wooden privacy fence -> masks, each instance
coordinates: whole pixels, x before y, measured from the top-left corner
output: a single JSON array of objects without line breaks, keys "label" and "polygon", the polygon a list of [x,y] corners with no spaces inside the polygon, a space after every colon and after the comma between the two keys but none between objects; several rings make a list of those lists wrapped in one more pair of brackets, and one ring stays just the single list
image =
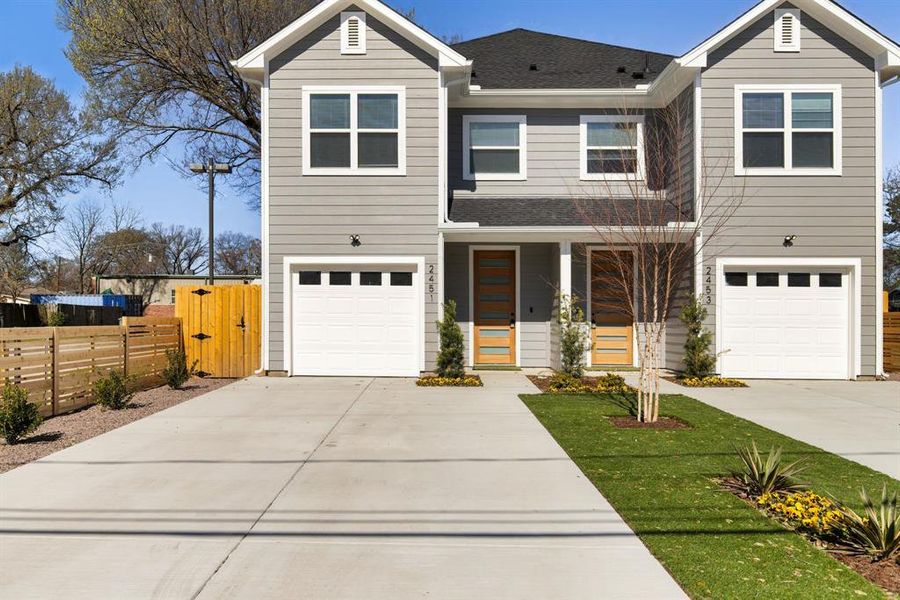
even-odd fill
[{"label": "wooden privacy fence", "polygon": [[887,372],[900,372],[900,312],[885,312],[883,315],[883,356],[884,370]]},{"label": "wooden privacy fence", "polygon": [[30,401],[38,405],[42,415],[51,416],[66,413],[91,404],[93,400],[93,384],[113,370],[124,372],[135,388],[148,388],[162,383],[162,371],[167,363],[166,350],[180,347],[180,320],[173,318],[127,317],[117,326],[8,328],[0,329],[0,382],[19,385],[28,390]]},{"label": "wooden privacy fence", "polygon": [[196,360],[199,376],[231,378],[246,377],[259,369],[261,342],[261,285],[248,285],[196,286],[176,287],[175,315],[182,320],[183,341],[189,365]]}]

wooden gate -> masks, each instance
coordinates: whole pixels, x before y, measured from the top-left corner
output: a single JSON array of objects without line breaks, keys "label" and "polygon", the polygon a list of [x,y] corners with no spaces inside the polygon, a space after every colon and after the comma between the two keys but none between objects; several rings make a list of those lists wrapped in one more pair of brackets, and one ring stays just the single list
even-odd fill
[{"label": "wooden gate", "polygon": [[261,343],[261,285],[229,285],[197,286],[176,287],[175,315],[182,319],[182,332],[188,363],[197,362],[198,375],[205,377],[237,378],[249,376],[259,368]]}]

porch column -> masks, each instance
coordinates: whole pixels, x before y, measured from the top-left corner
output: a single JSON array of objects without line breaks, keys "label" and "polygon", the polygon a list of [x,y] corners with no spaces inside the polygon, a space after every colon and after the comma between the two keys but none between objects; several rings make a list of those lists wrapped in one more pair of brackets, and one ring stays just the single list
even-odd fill
[{"label": "porch column", "polygon": [[560,257],[559,274],[559,290],[560,294],[565,296],[571,300],[572,288],[572,273],[571,250],[571,242],[567,241],[559,242],[559,253]]}]

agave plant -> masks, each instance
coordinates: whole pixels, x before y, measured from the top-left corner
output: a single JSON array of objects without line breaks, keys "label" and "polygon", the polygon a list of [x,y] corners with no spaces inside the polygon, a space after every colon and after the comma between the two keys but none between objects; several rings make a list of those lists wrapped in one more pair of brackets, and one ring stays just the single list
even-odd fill
[{"label": "agave plant", "polygon": [[880,505],[876,506],[863,487],[859,493],[863,503],[863,515],[844,505],[841,509],[844,516],[844,541],[854,550],[871,556],[878,560],[886,559],[900,549],[900,512],[898,512],[898,495],[896,491],[889,495],[886,484],[882,490]]},{"label": "agave plant", "polygon": [[751,446],[740,448],[737,451],[742,463],[742,469],[733,473],[733,477],[740,483],[743,490],[753,497],[768,493],[790,493],[806,489],[808,485],[796,478],[805,468],[802,459],[788,464],[782,464],[781,448],[771,448],[765,460],[760,454],[755,442],[751,442]]}]

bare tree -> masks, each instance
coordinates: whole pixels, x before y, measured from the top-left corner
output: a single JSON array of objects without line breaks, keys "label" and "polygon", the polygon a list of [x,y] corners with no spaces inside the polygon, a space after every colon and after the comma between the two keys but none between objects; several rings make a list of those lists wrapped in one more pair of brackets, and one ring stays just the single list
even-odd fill
[{"label": "bare tree", "polygon": [[216,236],[215,246],[216,258],[216,274],[259,275],[261,271],[261,245],[259,239],[242,233],[228,231]]},{"label": "bare tree", "polygon": [[154,223],[151,228],[150,233],[153,239],[154,255],[159,257],[162,272],[169,274],[192,274],[202,270],[207,266],[207,244],[205,236],[200,228],[188,228],[178,225],[172,225],[166,226],[161,223]]},{"label": "bare tree", "polygon": [[96,122],[88,112],[77,113],[65,94],[54,86],[52,81],[36,74],[30,67],[16,67],[8,72],[0,73],[0,247],[30,242],[52,231],[60,219],[57,199],[63,194],[76,192],[91,181],[111,184],[119,174],[115,163],[115,143],[113,138],[99,135]]},{"label": "bare tree", "polygon": [[[643,136],[644,156],[638,156],[636,111],[624,109],[617,111],[623,122],[605,123],[588,133],[589,138],[596,136],[597,150],[588,150],[588,169],[598,173],[616,173],[598,181],[599,190],[580,195],[579,210],[585,222],[593,228],[607,250],[598,254],[596,264],[590,265],[592,297],[587,299],[596,310],[637,325],[640,378],[636,410],[638,421],[655,422],[659,416],[661,353],[667,325],[688,296],[699,253],[721,233],[743,199],[743,186],[729,179],[726,160],[712,161],[703,152],[701,165],[693,165],[693,106],[689,99],[679,95],[673,102],[646,115]],[[700,214],[696,214],[694,197],[715,200],[715,206],[704,206]]]},{"label": "bare tree", "polygon": [[230,61],[240,57],[318,3],[318,0],[58,0],[60,21],[73,35],[66,53],[77,71],[88,81],[94,105],[100,113],[129,133],[139,159],[154,156],[173,142],[185,146],[187,158],[214,156],[237,167],[245,185],[257,187],[261,132],[259,93],[239,76]]},{"label": "bare tree", "polygon": [[23,291],[31,283],[32,269],[32,261],[23,243],[9,246],[0,246],[0,294],[9,295],[14,303],[21,295]]},{"label": "bare tree", "polygon": [[89,280],[91,275],[102,273],[104,267],[108,260],[108,256],[101,246],[100,242],[104,233],[104,224],[105,216],[102,208],[99,204],[89,201],[81,201],[70,209],[61,228],[60,242],[68,251],[76,266],[78,291],[83,294],[90,284]]}]

